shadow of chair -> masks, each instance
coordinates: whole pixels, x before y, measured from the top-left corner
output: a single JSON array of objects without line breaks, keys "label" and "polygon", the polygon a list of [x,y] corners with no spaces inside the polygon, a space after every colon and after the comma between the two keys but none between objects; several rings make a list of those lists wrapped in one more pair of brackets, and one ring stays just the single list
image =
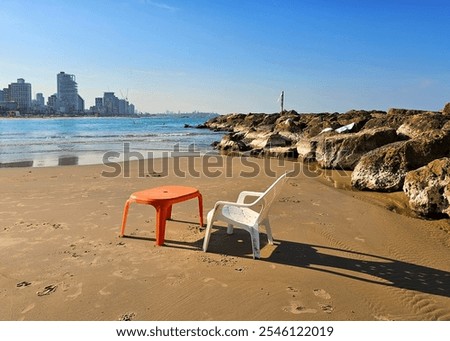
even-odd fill
[{"label": "shadow of chair", "polygon": [[[320,245],[307,244],[284,240],[277,240],[271,248],[269,256],[260,259],[260,261],[291,266],[321,272],[374,284],[416,291],[429,294],[450,297],[450,272],[399,260],[361,252]],[[248,245],[241,242],[246,236],[242,233],[228,237],[227,243],[211,244],[211,252],[218,252],[237,257],[250,258]]]}]

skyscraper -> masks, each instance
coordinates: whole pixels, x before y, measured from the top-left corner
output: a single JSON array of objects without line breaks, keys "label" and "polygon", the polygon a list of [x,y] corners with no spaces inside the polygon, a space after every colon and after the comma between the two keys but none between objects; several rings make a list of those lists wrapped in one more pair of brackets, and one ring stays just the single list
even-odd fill
[{"label": "skyscraper", "polygon": [[57,76],[57,111],[64,113],[71,113],[81,111],[84,109],[79,106],[81,102],[78,93],[78,87],[76,82],[75,75],[67,74],[64,72],[60,72]]},{"label": "skyscraper", "polygon": [[119,113],[119,100],[114,94],[114,92],[104,92],[103,102],[104,110],[105,108],[105,113],[110,115]]},{"label": "skyscraper", "polygon": [[7,95],[8,98],[5,100],[16,102],[19,110],[28,110],[31,106],[32,102],[31,89],[31,83],[26,83],[24,79],[19,78],[16,83],[11,83],[8,88]]},{"label": "skyscraper", "polygon": [[36,96],[36,102],[39,107],[44,107],[45,105],[45,99],[42,93],[37,93]]}]

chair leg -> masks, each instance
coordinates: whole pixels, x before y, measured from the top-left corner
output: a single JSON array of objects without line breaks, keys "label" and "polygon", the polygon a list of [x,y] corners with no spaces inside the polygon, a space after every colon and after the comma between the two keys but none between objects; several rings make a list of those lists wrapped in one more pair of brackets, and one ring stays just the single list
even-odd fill
[{"label": "chair leg", "polygon": [[118,236],[123,237],[126,225],[127,218],[129,207],[132,201],[128,200],[127,201],[125,204],[122,220],[120,235]]},{"label": "chair leg", "polygon": [[228,235],[232,235],[234,231],[234,228],[232,224],[228,224],[227,229],[227,233]]},{"label": "chair leg", "polygon": [[260,242],[258,225],[257,225],[250,228],[251,234],[250,232],[252,245],[253,257],[255,259],[260,259]]},{"label": "chair leg", "polygon": [[206,252],[208,247],[211,233],[211,229],[213,224],[213,220],[211,219],[207,219],[207,226],[205,231],[205,235],[203,245],[203,251]]},{"label": "chair leg", "polygon": [[268,217],[263,223],[263,224],[265,227],[266,232],[269,244],[273,245],[274,243],[273,239],[272,232],[270,224]]}]

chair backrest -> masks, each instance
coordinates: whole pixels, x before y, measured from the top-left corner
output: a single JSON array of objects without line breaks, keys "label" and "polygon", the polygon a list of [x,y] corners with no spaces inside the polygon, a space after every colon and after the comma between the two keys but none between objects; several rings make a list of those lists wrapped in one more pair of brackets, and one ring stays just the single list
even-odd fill
[{"label": "chair backrest", "polygon": [[267,216],[269,212],[271,206],[274,201],[281,192],[282,188],[285,183],[287,179],[287,173],[284,173],[263,193],[259,199],[255,201],[252,207],[256,208],[256,207],[260,206],[260,212],[258,220],[258,223],[262,222]]}]

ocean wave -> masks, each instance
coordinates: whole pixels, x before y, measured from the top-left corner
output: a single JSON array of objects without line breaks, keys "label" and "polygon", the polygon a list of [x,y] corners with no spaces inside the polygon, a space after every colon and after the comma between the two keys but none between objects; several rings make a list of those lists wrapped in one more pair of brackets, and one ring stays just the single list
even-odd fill
[{"label": "ocean wave", "polygon": [[154,138],[158,139],[163,138],[165,139],[170,138],[199,137],[206,137],[212,135],[207,133],[187,132],[177,132],[173,133],[160,133],[138,134],[116,134],[94,135],[76,135],[72,136],[64,135],[55,135],[38,137],[34,136],[27,137],[20,139],[7,139],[0,135],[0,145],[3,147],[7,146],[20,145],[41,144],[43,145],[56,143],[58,140],[62,140],[66,143],[93,143],[105,141],[119,140],[121,141],[129,139],[132,140],[143,140]]}]

